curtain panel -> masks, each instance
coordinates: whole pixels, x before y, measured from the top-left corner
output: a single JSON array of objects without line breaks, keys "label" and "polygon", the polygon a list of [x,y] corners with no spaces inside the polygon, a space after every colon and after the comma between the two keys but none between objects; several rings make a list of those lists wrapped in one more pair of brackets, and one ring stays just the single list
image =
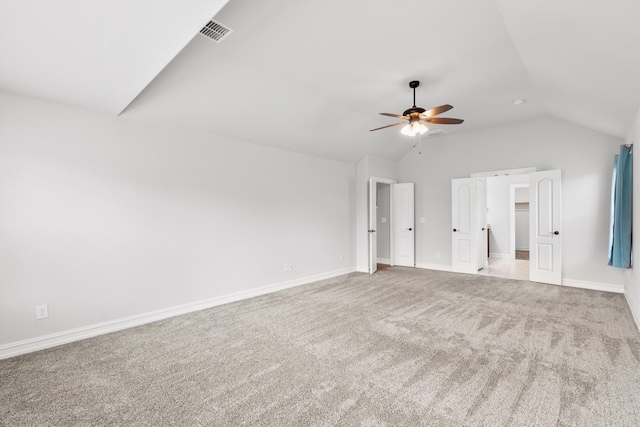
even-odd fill
[{"label": "curtain panel", "polygon": [[621,145],[619,154],[615,156],[612,183],[609,247],[609,259],[608,264],[615,267],[624,268],[631,268],[631,262],[632,218],[632,181],[633,163],[632,159],[633,145]]}]

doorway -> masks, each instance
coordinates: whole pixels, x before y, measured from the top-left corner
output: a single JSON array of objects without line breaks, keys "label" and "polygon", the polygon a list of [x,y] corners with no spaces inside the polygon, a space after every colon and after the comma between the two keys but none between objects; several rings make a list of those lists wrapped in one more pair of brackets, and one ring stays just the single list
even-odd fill
[{"label": "doorway", "polygon": [[488,266],[481,274],[491,276],[523,280],[529,280],[529,174],[521,174],[487,177],[487,219],[489,234]]},{"label": "doorway", "polygon": [[[518,170],[517,174],[512,170],[472,174],[471,178],[452,179],[452,271],[462,273],[479,274],[478,244],[486,226],[491,228],[486,252],[482,251],[482,260],[497,259],[484,269],[480,274],[505,276],[515,278],[527,279],[531,281],[558,285],[562,283],[562,247],[561,170],[540,171]],[[515,190],[517,186],[511,187],[513,195],[507,209],[498,209],[491,199],[498,197],[504,203],[506,191],[494,192],[489,189],[483,193],[487,197],[487,209],[481,209],[482,190],[478,183],[485,179],[490,184],[495,183],[503,185],[519,184],[523,188],[529,185],[529,264],[528,273],[513,277],[513,268],[505,267],[505,260],[526,262],[528,260],[515,260]],[[505,212],[512,212],[509,222],[513,227],[505,227]],[[484,212],[488,221],[480,222],[482,216],[476,212]],[[508,175],[525,175],[519,178]],[[518,178],[521,182],[509,182]],[[512,229],[514,237],[510,239]]]},{"label": "doorway", "polygon": [[[388,240],[383,232],[381,248],[385,250],[389,248],[388,253],[389,257],[382,259],[388,260],[390,265],[415,267],[414,183],[398,183],[394,180],[370,176],[368,189],[369,199],[369,274],[377,272],[378,258],[378,242],[379,238],[378,225],[382,225],[384,230],[388,229]],[[388,216],[379,216],[378,211],[380,207],[378,200],[378,193],[379,187],[385,196],[385,187],[389,187],[389,209]],[[386,219],[382,223],[382,218]]]},{"label": "doorway", "polygon": [[376,229],[377,237],[377,257],[376,261],[378,271],[391,266],[391,229],[390,225],[391,205],[391,184],[379,182],[377,182],[377,201],[376,205],[377,213],[377,225]]}]

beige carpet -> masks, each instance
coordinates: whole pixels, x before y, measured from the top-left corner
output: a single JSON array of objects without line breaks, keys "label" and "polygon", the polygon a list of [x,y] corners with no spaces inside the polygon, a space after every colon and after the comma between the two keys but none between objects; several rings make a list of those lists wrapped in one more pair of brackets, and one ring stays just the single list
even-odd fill
[{"label": "beige carpet", "polygon": [[458,426],[463,425],[512,426],[640,426],[640,337],[622,295],[481,276],[473,276],[391,266],[373,276],[355,274],[207,310],[31,354],[0,361],[0,424],[9,426],[142,425],[165,426],[263,426]]}]

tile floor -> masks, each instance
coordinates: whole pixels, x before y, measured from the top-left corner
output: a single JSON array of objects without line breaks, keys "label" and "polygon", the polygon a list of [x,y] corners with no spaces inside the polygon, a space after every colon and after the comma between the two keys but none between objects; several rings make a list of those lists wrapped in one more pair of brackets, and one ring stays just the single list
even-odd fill
[{"label": "tile floor", "polygon": [[489,258],[489,263],[488,267],[479,271],[478,274],[492,276],[521,280],[529,280],[529,260],[495,258]]}]

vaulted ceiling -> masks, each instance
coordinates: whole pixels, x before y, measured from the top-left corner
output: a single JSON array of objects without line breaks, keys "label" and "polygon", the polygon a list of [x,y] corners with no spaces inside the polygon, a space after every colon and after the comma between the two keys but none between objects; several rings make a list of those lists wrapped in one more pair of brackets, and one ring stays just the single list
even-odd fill
[{"label": "vaulted ceiling", "polygon": [[[640,105],[640,0],[230,0],[36,1],[4,0],[0,2],[0,90],[59,102],[157,125],[173,125],[333,159],[356,162],[368,153],[398,160],[412,148],[411,139],[400,134],[399,127],[372,132],[368,129],[398,122],[378,112],[401,113],[413,104],[409,80],[422,81],[416,92],[416,105],[428,108],[448,103],[455,107],[442,116],[464,118],[463,125],[435,125],[430,128],[456,133],[547,115],[623,139]],[[220,45],[197,33],[212,17],[234,30]],[[525,99],[525,104],[514,106],[513,99]]]}]

